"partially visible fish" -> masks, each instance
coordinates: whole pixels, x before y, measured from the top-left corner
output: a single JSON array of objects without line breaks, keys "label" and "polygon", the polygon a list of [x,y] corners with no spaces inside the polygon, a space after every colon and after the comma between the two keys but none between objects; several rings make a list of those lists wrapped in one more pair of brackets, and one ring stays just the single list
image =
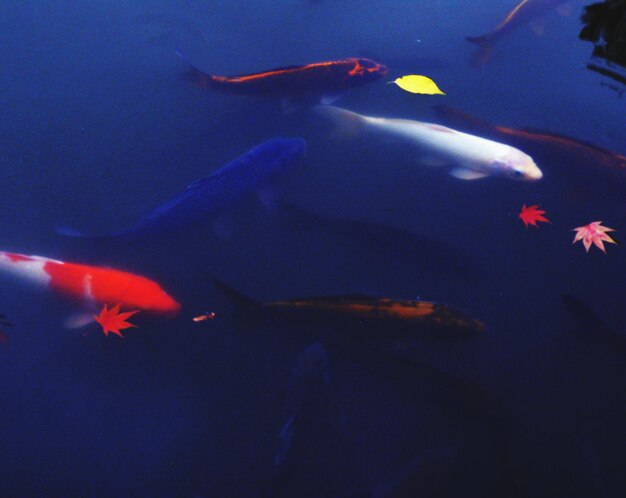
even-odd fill
[{"label": "partially visible fish", "polygon": [[133,226],[114,233],[103,235],[84,235],[70,229],[57,229],[60,234],[77,237],[87,237],[129,239],[160,235],[188,227],[237,204],[244,196],[259,189],[272,177],[289,169],[305,154],[306,144],[303,139],[274,139],[257,146],[238,158],[224,166],[210,176],[191,183],[184,191],[142,218]]},{"label": "partially visible fish", "polygon": [[[570,0],[521,0],[505,17],[493,30],[483,35],[471,37],[466,37],[466,41],[479,45],[479,50],[472,61],[475,66],[482,66],[487,62],[492,48],[497,42],[511,31],[546,14],[546,13],[563,5]],[[565,8],[560,9],[565,13]]]},{"label": "partially visible fish", "polygon": [[291,224],[301,227],[331,230],[334,237],[351,238],[362,248],[376,257],[388,257],[392,255],[393,260],[402,262],[405,266],[416,268],[421,276],[425,272],[441,276],[449,276],[453,278],[468,279],[476,278],[480,271],[480,261],[461,247],[454,246],[442,240],[438,240],[380,223],[326,216],[283,202],[278,202],[279,213]]},{"label": "partially visible fish", "polygon": [[216,280],[212,282],[238,306],[240,311],[245,318],[262,321],[279,321],[293,326],[306,325],[329,327],[338,332],[338,337],[343,336],[363,343],[383,341],[393,343],[401,349],[406,342],[416,338],[439,338],[464,337],[484,330],[484,324],[463,312],[439,303],[420,300],[398,300],[382,298],[375,298],[363,295],[349,295],[290,299],[263,303],[246,297],[222,282]]},{"label": "partially visible fish", "polygon": [[419,147],[421,156],[426,158],[429,163],[438,163],[450,166],[449,174],[457,179],[474,180],[491,176],[526,181],[534,181],[542,178],[542,173],[531,157],[516,148],[477,136],[461,132],[441,125],[404,119],[370,117],[332,106],[317,106],[318,112],[337,121],[343,126],[353,131],[362,129],[399,138],[414,146]]},{"label": "partially visible fish", "polygon": [[218,76],[205,73],[190,64],[191,69],[183,75],[185,79],[201,88],[218,90],[230,93],[292,99],[296,101],[309,100],[331,99],[346,91],[378,80],[387,74],[386,66],[366,58],[349,58],[345,59],[282,67],[260,72],[234,76]]},{"label": "partially visible fish", "polygon": [[447,106],[440,105],[435,107],[439,116],[448,124],[475,133],[480,133],[491,138],[504,141],[528,150],[532,149],[534,154],[547,157],[556,156],[558,160],[549,162],[555,173],[562,175],[565,179],[582,184],[586,187],[593,186],[597,182],[599,177],[605,180],[601,188],[603,192],[607,189],[616,191],[623,199],[626,195],[626,156],[574,138],[545,131],[525,128],[518,129],[490,124],[458,110]]},{"label": "partially visible fish", "polygon": [[612,329],[597,313],[597,312],[586,303],[580,299],[570,294],[564,294],[562,297],[563,303],[571,314],[575,317],[581,330],[590,337],[602,340],[616,347],[622,351],[626,351],[626,334],[621,334]]},{"label": "partially visible fish", "polygon": [[284,496],[294,496],[295,490],[300,488],[302,476],[310,476],[313,465],[324,465],[328,457],[328,451],[335,447],[341,435],[340,419],[337,407],[330,390],[330,367],[328,355],[321,343],[314,343],[299,354],[287,391],[286,402],[286,419],[279,432],[270,487],[268,495],[276,498]]},{"label": "partially visible fish", "polygon": [[181,308],[180,304],[165,292],[159,284],[145,277],[114,269],[65,262],[43,257],[4,252],[0,252],[0,271],[49,289],[76,302],[82,311],[68,322],[69,327],[78,327],[94,321],[93,312],[104,304],[114,305],[119,304],[126,309],[137,309],[156,314],[171,315],[177,314]]}]

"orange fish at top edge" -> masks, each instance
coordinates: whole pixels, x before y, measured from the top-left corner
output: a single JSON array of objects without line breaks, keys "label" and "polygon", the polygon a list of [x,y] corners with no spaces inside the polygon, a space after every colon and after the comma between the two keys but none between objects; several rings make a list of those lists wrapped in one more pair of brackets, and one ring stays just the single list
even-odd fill
[{"label": "orange fish at top edge", "polygon": [[183,75],[185,79],[199,87],[244,95],[258,95],[274,97],[311,98],[321,99],[325,96],[335,96],[346,91],[378,80],[387,74],[387,66],[365,58],[347,58],[333,61],[326,61],[307,64],[282,67],[255,73],[232,76],[221,76],[208,74],[191,65],[190,70]]}]

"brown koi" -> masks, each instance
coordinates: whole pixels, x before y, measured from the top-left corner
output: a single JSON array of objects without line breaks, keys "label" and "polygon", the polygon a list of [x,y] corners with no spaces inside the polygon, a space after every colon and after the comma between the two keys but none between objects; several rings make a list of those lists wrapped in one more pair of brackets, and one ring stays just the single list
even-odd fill
[{"label": "brown koi", "polygon": [[197,86],[207,89],[214,89],[237,94],[303,98],[312,96],[317,97],[335,95],[345,91],[377,80],[387,74],[386,66],[365,58],[348,58],[339,60],[320,62],[302,65],[283,67],[255,73],[233,76],[220,76],[208,74],[192,66],[190,70],[184,74],[184,78]]},{"label": "brown koi", "polygon": [[250,316],[273,319],[278,318],[294,324],[311,324],[341,328],[353,328],[384,331],[388,339],[402,337],[411,337],[413,332],[432,333],[438,336],[461,335],[484,330],[483,323],[458,310],[439,303],[419,300],[398,300],[383,298],[377,298],[361,295],[351,295],[292,299],[263,303],[252,300],[219,281],[213,281],[216,286]]}]

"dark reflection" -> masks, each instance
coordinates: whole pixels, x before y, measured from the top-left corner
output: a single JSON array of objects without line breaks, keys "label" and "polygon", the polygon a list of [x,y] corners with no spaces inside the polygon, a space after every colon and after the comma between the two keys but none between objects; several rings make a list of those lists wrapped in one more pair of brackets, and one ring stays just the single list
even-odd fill
[{"label": "dark reflection", "polygon": [[7,340],[7,338],[3,331],[3,328],[12,326],[12,324],[6,320],[6,319],[5,315],[1,314],[0,315],[0,344],[6,344]]},{"label": "dark reflection", "polygon": [[[607,0],[603,2],[592,4],[586,7],[582,16],[582,21],[585,25],[579,35],[580,39],[593,42],[594,44],[593,56],[587,65],[588,69],[607,76],[626,86],[626,0]],[[619,89],[621,95],[625,89]]]}]

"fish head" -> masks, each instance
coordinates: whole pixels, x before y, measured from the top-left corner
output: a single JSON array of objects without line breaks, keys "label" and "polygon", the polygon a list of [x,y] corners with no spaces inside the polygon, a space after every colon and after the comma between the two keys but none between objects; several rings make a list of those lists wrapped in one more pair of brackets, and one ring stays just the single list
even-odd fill
[{"label": "fish head", "polygon": [[155,305],[156,311],[168,316],[174,316],[178,314],[181,309],[181,305],[173,298],[163,291],[159,299],[155,302],[156,306]]},{"label": "fish head", "polygon": [[536,181],[542,178],[543,174],[532,158],[526,154],[516,149],[512,150],[494,160],[491,166],[493,170],[498,172],[499,175],[507,178],[524,181]]},{"label": "fish head", "polygon": [[354,66],[348,73],[349,80],[350,85],[355,86],[361,85],[361,84],[375,81],[381,78],[387,74],[388,68],[384,65],[366,58],[358,58],[351,60],[354,62]]}]

